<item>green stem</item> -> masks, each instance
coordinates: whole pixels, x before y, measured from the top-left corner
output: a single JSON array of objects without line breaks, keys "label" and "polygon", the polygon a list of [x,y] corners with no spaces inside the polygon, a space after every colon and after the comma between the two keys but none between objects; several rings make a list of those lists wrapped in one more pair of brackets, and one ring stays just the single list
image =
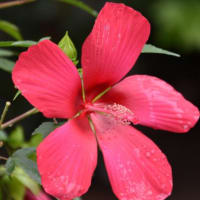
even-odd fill
[{"label": "green stem", "polygon": [[7,101],[4,108],[3,112],[0,119],[0,128],[4,120],[9,107],[10,107],[11,103],[8,101]]},{"label": "green stem", "polygon": [[21,5],[27,3],[29,3],[34,1],[36,0],[14,0],[16,1],[4,2],[0,3],[0,9],[4,8],[8,8],[9,7]]},{"label": "green stem", "polygon": [[92,101],[93,104],[95,102],[99,99],[111,89],[111,86],[109,87],[95,97]]},{"label": "green stem", "polygon": [[86,117],[88,118],[89,124],[92,131],[93,132],[96,139],[96,141],[98,145],[100,152],[101,150],[100,145],[98,140],[95,128],[95,126],[90,116]]},{"label": "green stem", "polygon": [[2,124],[0,128],[0,129],[4,129],[8,127],[10,127],[15,123],[27,117],[37,113],[39,112],[36,108],[32,108],[34,109],[31,109],[28,111],[18,116],[7,122]]},{"label": "green stem", "polygon": [[59,1],[73,5],[73,6],[78,7],[83,10],[85,11],[94,17],[97,17],[98,13],[98,12],[86,4],[79,0],[59,0]]},{"label": "green stem", "polygon": [[92,131],[95,135],[96,138],[96,132],[95,127],[92,120],[91,119],[89,115],[88,117],[89,124],[90,126]]},{"label": "green stem", "polygon": [[85,94],[84,85],[83,79],[81,78],[82,92],[82,96],[84,104],[86,100]]}]

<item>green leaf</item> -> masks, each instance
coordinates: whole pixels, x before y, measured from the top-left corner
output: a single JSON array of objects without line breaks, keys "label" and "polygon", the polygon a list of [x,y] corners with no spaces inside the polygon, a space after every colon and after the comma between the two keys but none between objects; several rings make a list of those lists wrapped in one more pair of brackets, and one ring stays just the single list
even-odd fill
[{"label": "green leaf", "polygon": [[36,195],[38,194],[40,190],[39,185],[26,174],[20,167],[16,167],[12,175],[13,176],[17,178],[23,185],[30,189],[32,193]]},{"label": "green leaf", "polygon": [[5,164],[7,174],[10,175],[11,175],[11,174],[15,168],[15,162],[12,157],[8,157],[10,158],[6,161],[6,166]]},{"label": "green leaf", "polygon": [[16,41],[0,41],[0,47],[10,47],[12,44],[13,43]]},{"label": "green leaf", "polygon": [[0,141],[7,141],[8,137],[6,133],[4,131],[0,130]]},{"label": "green leaf", "polygon": [[78,64],[77,55],[77,51],[71,39],[68,34],[68,31],[67,31],[63,38],[62,38],[58,44],[58,45],[62,50],[72,61],[76,66]]},{"label": "green leaf", "polygon": [[39,175],[36,162],[32,161],[34,160],[29,159],[29,156],[31,156],[31,154],[35,153],[35,148],[33,147],[29,148],[23,148],[19,150],[16,151],[12,156],[13,160],[14,160],[16,165],[20,166],[33,180],[40,184],[41,184],[41,182],[40,175]]},{"label": "green leaf", "polygon": [[16,55],[16,52],[15,52],[8,50],[4,49],[0,49],[0,57],[10,57]]},{"label": "green leaf", "polygon": [[3,200],[22,200],[24,199],[25,189],[24,185],[15,177],[9,176],[2,176],[0,180],[0,185],[2,192]]},{"label": "green leaf", "polygon": [[143,49],[142,52],[143,53],[153,53],[162,54],[169,55],[173,56],[180,57],[180,55],[176,53],[171,52],[157,47],[150,44],[146,44]]},{"label": "green leaf", "polygon": [[7,72],[12,72],[12,70],[15,64],[14,62],[5,58],[0,58],[0,69],[1,69]]},{"label": "green leaf", "polygon": [[33,131],[32,135],[39,134],[41,134],[43,137],[44,138],[57,127],[53,122],[43,122],[40,126]]},{"label": "green leaf", "polygon": [[22,93],[20,92],[22,91],[18,90],[15,95],[13,99],[13,101],[15,101],[17,97]]},{"label": "green leaf", "polygon": [[0,30],[5,32],[9,35],[16,39],[17,40],[21,40],[23,39],[21,34],[17,26],[7,21],[1,20],[0,21]]},{"label": "green leaf", "polygon": [[27,144],[29,147],[36,147],[42,142],[43,138],[44,137],[40,134],[35,134],[34,136],[33,134],[30,140]]},{"label": "green leaf", "polygon": [[33,147],[29,148],[24,148],[20,149],[13,153],[13,156],[16,157],[27,157],[33,153],[35,153],[35,150],[37,150]]},{"label": "green leaf", "polygon": [[26,48],[36,44],[41,41],[46,40],[51,38],[49,37],[45,37],[41,38],[38,42],[36,41],[29,40],[13,41],[0,41],[0,47],[24,47]]},{"label": "green leaf", "polygon": [[22,41],[0,41],[0,47],[29,47],[35,44],[37,44],[37,42],[29,40],[26,40]]},{"label": "green leaf", "polygon": [[23,146],[24,140],[24,132],[22,128],[23,127],[17,126],[10,134],[8,138],[8,141],[7,142],[10,147],[14,149],[16,149]]},{"label": "green leaf", "polygon": [[[4,165],[0,165],[0,177],[4,176],[6,173],[6,167],[5,169]],[[0,179],[1,181],[1,177]]]},{"label": "green leaf", "polygon": [[21,47],[29,47],[33,45],[37,44],[37,42],[29,40],[25,40],[27,41],[17,41],[12,43],[12,46]]},{"label": "green leaf", "polygon": [[82,80],[83,76],[82,68],[78,68],[78,72]]},{"label": "green leaf", "polygon": [[98,13],[98,12],[86,4],[79,0],[59,0],[59,1],[70,4],[81,9],[85,11],[91,15],[95,17],[97,17]]},{"label": "green leaf", "polygon": [[49,36],[47,36],[42,38],[37,42],[40,42],[44,40],[50,40],[52,38]]}]

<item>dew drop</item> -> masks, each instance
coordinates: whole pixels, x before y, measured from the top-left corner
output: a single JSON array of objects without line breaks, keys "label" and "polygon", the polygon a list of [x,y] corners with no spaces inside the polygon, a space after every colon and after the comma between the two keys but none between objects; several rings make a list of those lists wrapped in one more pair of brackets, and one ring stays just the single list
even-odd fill
[{"label": "dew drop", "polygon": [[150,189],[147,193],[147,195],[152,195],[152,191]]},{"label": "dew drop", "polygon": [[156,162],[158,160],[155,158],[153,158],[153,161]]},{"label": "dew drop", "polygon": [[136,154],[137,157],[140,157],[140,149],[136,148],[134,150]]},{"label": "dew drop", "polygon": [[152,148],[151,153],[154,154],[155,152],[154,148],[153,150]]},{"label": "dew drop", "polygon": [[21,83],[21,79],[16,79],[16,83]]},{"label": "dew drop", "polygon": [[149,157],[150,157],[151,153],[150,155],[150,152],[146,152],[146,156]]},{"label": "dew drop", "polygon": [[179,124],[183,124],[183,121],[182,120],[178,120]]},{"label": "dew drop", "polygon": [[177,114],[178,119],[179,118],[182,118],[183,117],[182,114],[178,113],[180,114]]},{"label": "dew drop", "polygon": [[188,125],[184,125],[183,128],[185,130],[187,130],[189,128]]},{"label": "dew drop", "polygon": [[110,29],[110,24],[106,24],[104,27],[106,31],[109,31]]}]

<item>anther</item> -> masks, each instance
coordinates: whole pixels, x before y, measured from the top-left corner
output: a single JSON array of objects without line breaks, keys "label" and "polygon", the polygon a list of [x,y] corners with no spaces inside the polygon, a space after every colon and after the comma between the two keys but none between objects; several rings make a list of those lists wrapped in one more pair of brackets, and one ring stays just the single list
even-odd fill
[{"label": "anther", "polygon": [[124,125],[128,125],[132,122],[131,121],[134,123],[138,123],[137,122],[136,118],[134,114],[131,110],[124,106],[116,103],[114,103],[114,104],[105,106],[106,113],[109,113],[113,117],[119,122]]},{"label": "anther", "polygon": [[139,123],[134,114],[131,110],[124,106],[116,103],[112,104],[94,103],[96,104],[91,105],[91,104],[86,106],[87,111],[98,112],[106,115],[113,119],[118,123],[125,125],[129,125],[132,121],[135,124]]}]

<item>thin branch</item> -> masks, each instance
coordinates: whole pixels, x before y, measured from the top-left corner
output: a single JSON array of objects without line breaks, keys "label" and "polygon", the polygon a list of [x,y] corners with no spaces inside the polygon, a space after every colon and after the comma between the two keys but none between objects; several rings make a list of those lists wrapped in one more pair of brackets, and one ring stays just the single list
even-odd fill
[{"label": "thin branch", "polygon": [[0,160],[8,160],[8,158],[1,156],[0,155]]},{"label": "thin branch", "polygon": [[27,117],[37,113],[40,112],[35,108],[32,109],[18,116],[7,122],[2,124],[0,128],[0,129],[4,129],[8,127],[10,127],[15,123]]},{"label": "thin branch", "polygon": [[0,119],[0,128],[1,126],[1,125],[3,122],[7,113],[9,107],[10,107],[11,104],[8,100],[6,103],[3,111]]},{"label": "thin branch", "polygon": [[4,2],[0,3],[0,9],[6,8],[14,6],[16,6],[28,3],[35,1],[36,0],[14,0],[16,1]]}]

